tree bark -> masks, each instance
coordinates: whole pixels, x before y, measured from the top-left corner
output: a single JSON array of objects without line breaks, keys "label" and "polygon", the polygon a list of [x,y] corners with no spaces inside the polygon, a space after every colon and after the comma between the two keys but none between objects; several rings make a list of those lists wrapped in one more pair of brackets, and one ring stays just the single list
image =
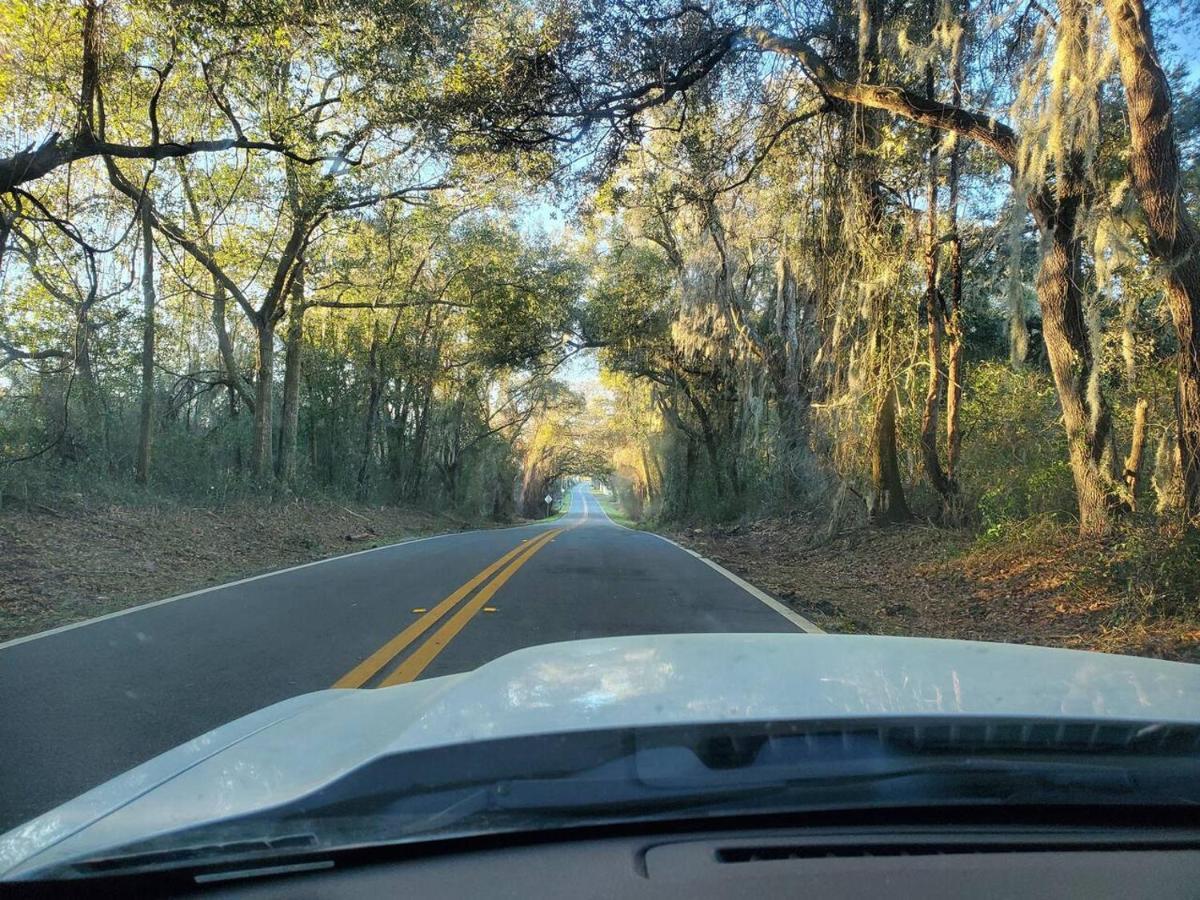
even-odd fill
[{"label": "tree bark", "polygon": [[302,262],[298,268],[292,284],[286,343],[278,457],[276,464],[276,475],[286,482],[294,481],[296,473],[298,424],[303,350],[303,323],[305,311],[305,286]]},{"label": "tree bark", "polygon": [[275,322],[270,318],[255,322],[257,337],[257,353],[255,387],[254,425],[250,457],[250,467],[253,477],[261,482],[269,481],[272,474],[272,461],[273,419],[272,415],[273,391]]},{"label": "tree bark", "polygon": [[[805,40],[778,35],[761,28],[748,28],[745,33],[750,40],[764,50],[791,56],[799,61],[825,94],[854,106],[886,111],[923,125],[953,131],[987,145],[1009,166],[1016,166],[1018,142],[1016,133],[1006,124],[985,112],[928,100],[920,95],[896,86],[878,84],[871,80],[845,81],[839,78],[829,64]],[[860,21],[863,8],[868,0],[860,0]],[[874,34],[866,36],[873,44]]]},{"label": "tree bark", "polygon": [[143,336],[141,360],[141,389],[138,444],[135,465],[135,481],[144,485],[148,481],[150,465],[154,410],[155,319],[156,301],[154,278],[154,246],[152,221],[148,211],[142,211],[140,217],[142,228],[142,268],[141,281],[143,304]]},{"label": "tree bark", "polygon": [[1185,513],[1191,517],[1200,516],[1200,236],[1181,198],[1179,179],[1179,158],[1174,131],[1172,99],[1168,79],[1158,60],[1149,15],[1142,0],[1104,0],[1119,55],[1120,69],[1128,106],[1131,141],[1129,164],[1136,196],[1144,212],[1150,253],[1161,266],[1165,283],[1165,294],[1179,343],[1177,386],[1177,428]]},{"label": "tree bark", "polygon": [[1059,399],[1067,435],[1069,460],[1077,495],[1081,534],[1100,534],[1108,529],[1117,504],[1113,474],[1109,469],[1112,457],[1107,452],[1112,418],[1103,394],[1095,380],[1098,376],[1082,302],[1080,265],[1081,241],[1075,230],[1082,199],[1082,187],[1078,169],[1082,162],[1074,160],[1056,187],[1058,197],[1031,198],[1031,206],[1043,233],[1042,259],[1038,274],[1037,291],[1042,312],[1044,340]]},{"label": "tree bark", "polygon": [[913,518],[904,496],[896,443],[896,419],[897,403],[895,386],[889,383],[876,413],[873,438],[872,475],[875,491],[869,505],[868,516],[872,524],[880,525],[901,523]]},{"label": "tree bark", "polygon": [[76,334],[74,352],[75,374],[80,386],[80,393],[84,414],[84,430],[83,443],[86,451],[91,452],[98,446],[102,449],[106,448],[104,417],[101,401],[100,390],[91,356],[91,341],[93,328],[90,318],[90,303],[85,302],[77,307],[76,314]]},{"label": "tree bark", "polygon": [[[962,313],[963,274],[962,267],[962,244],[958,221],[959,205],[959,182],[962,158],[962,140],[956,132],[951,132],[948,180],[947,229],[949,234],[948,249],[948,263],[950,275],[950,288],[945,330],[947,342],[946,407],[946,477],[952,482],[957,480],[957,465],[961,450],[960,411],[962,392],[964,341]],[[950,68],[951,90],[951,106],[960,106],[962,101],[963,60],[963,48],[969,0],[963,0],[958,15],[958,26],[951,49]]]},{"label": "tree bark", "polygon": [[424,460],[432,401],[433,387],[432,378],[425,383],[422,401],[416,418],[410,465],[410,477],[405,495],[410,499],[416,499],[420,494],[425,471]]},{"label": "tree bark", "polygon": [[769,369],[773,379],[779,411],[781,441],[780,449],[787,480],[785,488],[790,495],[800,495],[803,491],[801,457],[808,450],[809,398],[804,389],[805,361],[802,356],[800,330],[799,290],[785,241],[781,250],[776,272],[775,339]]},{"label": "tree bark", "polygon": [[711,418],[703,404],[687,384],[685,379],[681,377],[676,380],[695,412],[700,425],[703,444],[710,463],[716,496],[719,501],[723,500],[725,495],[725,481],[720,463],[720,454],[718,438]]},{"label": "tree bark", "polygon": [[367,373],[368,381],[368,399],[363,428],[363,443],[362,456],[356,480],[356,489],[360,499],[364,499],[367,492],[368,479],[378,417],[382,388],[379,368],[378,347],[378,321],[373,321]]},{"label": "tree bark", "polygon": [[1136,402],[1129,454],[1125,459],[1123,476],[1128,494],[1129,509],[1136,509],[1137,501],[1137,491],[1140,481],[1144,451],[1149,403],[1145,398],[1139,398]]},{"label": "tree bark", "polygon": [[[926,328],[926,359],[928,370],[927,389],[922,413],[920,441],[925,472],[931,484],[945,502],[953,492],[953,486],[943,470],[940,459],[938,438],[939,426],[938,417],[944,385],[942,350],[944,324],[938,285],[939,271],[940,237],[938,229],[939,177],[939,145],[941,134],[935,127],[929,131],[927,210],[928,225],[925,256],[926,274],[925,302]],[[926,96],[930,101],[934,100],[936,89],[933,62],[926,65]],[[936,19],[936,6],[932,3],[929,11],[931,35]]]}]

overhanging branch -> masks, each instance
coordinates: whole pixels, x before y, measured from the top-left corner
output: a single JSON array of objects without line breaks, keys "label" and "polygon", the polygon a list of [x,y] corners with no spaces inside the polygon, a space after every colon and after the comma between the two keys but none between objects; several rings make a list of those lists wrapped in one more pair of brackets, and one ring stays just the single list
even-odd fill
[{"label": "overhanging branch", "polygon": [[135,159],[158,160],[237,149],[256,150],[281,153],[306,164],[316,163],[321,159],[297,155],[285,145],[276,142],[253,140],[243,137],[178,142],[172,141],[142,145],[123,144],[100,140],[86,135],[65,139],[57,131],[39,145],[33,145],[11,156],[0,159],[0,193],[6,193],[21,185],[40,179],[58,168],[79,160],[99,156],[120,159]]}]

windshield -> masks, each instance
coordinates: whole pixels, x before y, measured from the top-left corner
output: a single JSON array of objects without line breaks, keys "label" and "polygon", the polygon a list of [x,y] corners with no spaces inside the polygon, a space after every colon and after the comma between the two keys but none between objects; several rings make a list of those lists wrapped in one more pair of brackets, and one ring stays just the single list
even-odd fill
[{"label": "windshield", "polygon": [[[885,4],[844,0],[404,0],[9,0],[0,12],[0,876],[34,870],[228,842],[267,857],[298,833],[323,847],[671,815],[970,802],[1179,804],[1197,799],[1168,769],[1189,774],[1195,748],[1178,735],[1200,724],[1200,66],[1194,10],[1143,1]],[[1093,740],[995,746],[964,739],[932,757],[877,734],[834,748],[844,723],[876,720],[1098,729]],[[745,728],[749,749],[726,767],[698,751]],[[786,723],[817,742],[808,756],[763,723]],[[1106,722],[1130,741],[1109,747]]]}]

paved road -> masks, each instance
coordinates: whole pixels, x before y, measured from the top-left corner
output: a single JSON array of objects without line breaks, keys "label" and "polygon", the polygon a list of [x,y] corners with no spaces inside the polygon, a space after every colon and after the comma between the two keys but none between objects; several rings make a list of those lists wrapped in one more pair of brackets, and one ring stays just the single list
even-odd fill
[{"label": "paved road", "polygon": [[0,833],[159,753],[241,715],[300,693],[336,686],[367,688],[464,671],[517,648],[560,640],[647,633],[794,631],[804,624],[694,556],[660,538],[612,524],[586,487],[574,489],[569,513],[556,521],[523,527],[440,536],[346,556],[235,583],[0,647]]}]

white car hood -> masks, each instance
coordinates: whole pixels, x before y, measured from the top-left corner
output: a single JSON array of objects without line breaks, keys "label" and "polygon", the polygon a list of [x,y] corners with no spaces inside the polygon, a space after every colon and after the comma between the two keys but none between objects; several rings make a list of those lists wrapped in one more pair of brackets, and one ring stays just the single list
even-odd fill
[{"label": "white car hood", "polygon": [[31,877],[37,870],[194,825],[216,822],[293,801],[380,756],[480,740],[570,731],[751,720],[847,719],[877,716],[963,715],[1137,720],[1149,722],[1200,722],[1200,666],[1148,659],[991,643],[865,636],[762,634],[710,634],[612,638],[553,644],[516,651],[469,673],[380,690],[326,690],[293,698],[229,723],[152,760],[0,837],[0,872],[7,878]]}]

